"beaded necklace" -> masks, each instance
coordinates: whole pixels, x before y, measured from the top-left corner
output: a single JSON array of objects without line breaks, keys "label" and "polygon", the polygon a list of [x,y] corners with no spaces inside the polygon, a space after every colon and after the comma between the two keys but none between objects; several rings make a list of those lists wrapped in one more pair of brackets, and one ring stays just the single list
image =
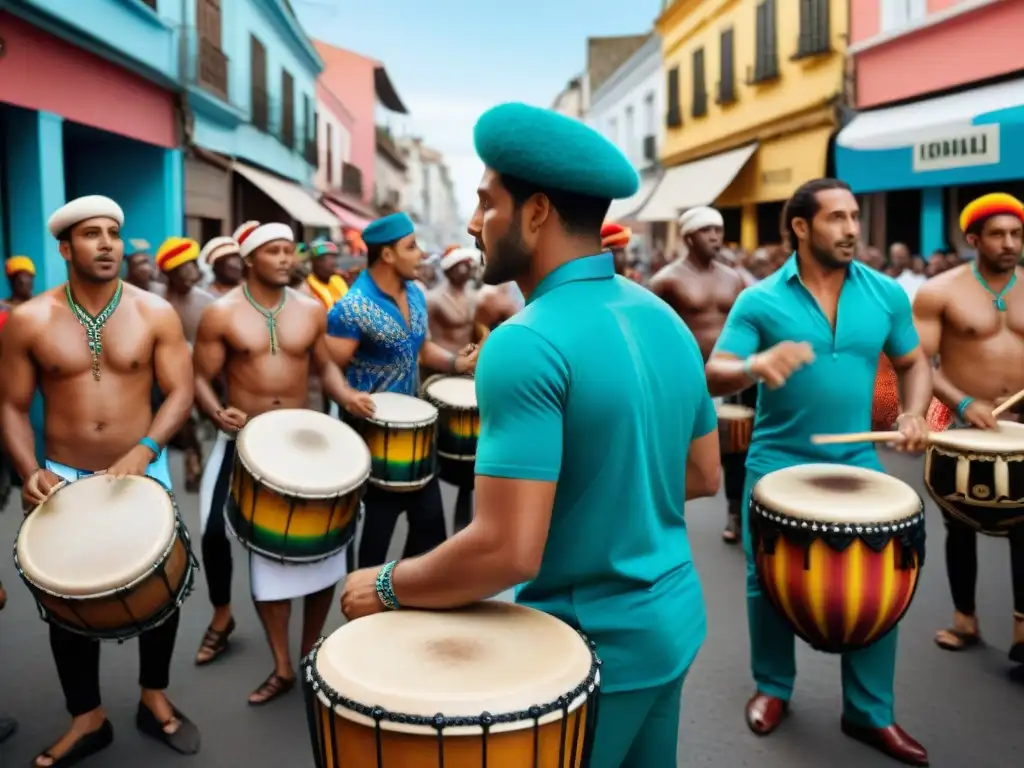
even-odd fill
[{"label": "beaded necklace", "polygon": [[972,268],[974,275],[983,288],[993,297],[993,303],[998,312],[1005,312],[1007,308],[1004,296],[1014,287],[1017,278],[1015,269],[1005,287],[997,293],[990,287],[985,279],[981,274],[976,260],[972,262]]},{"label": "beaded necklace", "polygon": [[100,370],[99,363],[102,350],[102,331],[105,324],[119,305],[123,292],[123,281],[118,280],[117,286],[111,299],[98,315],[93,316],[81,305],[74,299],[69,282],[65,284],[65,292],[67,301],[76,318],[85,330],[89,349],[92,355],[92,373],[94,380],[100,381]]},{"label": "beaded necklace", "polygon": [[283,291],[281,299],[277,307],[272,310],[267,309],[257,302],[250,292],[247,285],[243,283],[243,292],[245,297],[254,309],[264,316],[267,323],[270,339],[270,351],[272,355],[276,355],[278,348],[276,317],[281,311],[285,303],[287,296],[287,290]]}]

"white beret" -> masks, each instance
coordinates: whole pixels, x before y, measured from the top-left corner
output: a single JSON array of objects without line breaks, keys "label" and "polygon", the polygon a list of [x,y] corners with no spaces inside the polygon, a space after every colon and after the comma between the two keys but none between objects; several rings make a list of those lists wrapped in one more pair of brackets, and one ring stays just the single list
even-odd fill
[{"label": "white beret", "polygon": [[282,223],[270,223],[259,225],[242,232],[238,241],[241,257],[246,257],[259,247],[276,240],[285,240],[294,243],[294,233],[291,227]]},{"label": "white beret", "polygon": [[720,212],[713,208],[704,206],[698,206],[687,210],[680,216],[679,221],[680,233],[684,235],[707,227],[715,226],[724,227],[724,220]]},{"label": "white beret", "polygon": [[440,264],[442,270],[446,272],[462,262],[478,263],[481,261],[481,256],[480,251],[474,248],[457,248],[449,253],[441,259]]},{"label": "white beret", "polygon": [[118,226],[124,226],[124,214],[122,208],[114,201],[108,197],[97,195],[91,195],[78,198],[67,203],[52,214],[48,222],[48,231],[56,238],[71,227],[81,222],[94,218],[110,218],[117,222]]},{"label": "white beret", "polygon": [[203,248],[200,253],[199,258],[206,263],[211,265],[219,258],[227,255],[240,253],[240,248],[235,238],[222,236],[211,239]]}]

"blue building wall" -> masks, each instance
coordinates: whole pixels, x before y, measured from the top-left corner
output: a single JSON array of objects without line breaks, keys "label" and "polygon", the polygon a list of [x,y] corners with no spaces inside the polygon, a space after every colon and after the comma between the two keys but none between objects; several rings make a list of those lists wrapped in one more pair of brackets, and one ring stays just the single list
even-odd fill
[{"label": "blue building wall", "polygon": [[[187,49],[189,53],[189,104],[194,116],[193,141],[199,146],[224,155],[265,167],[283,176],[305,184],[311,183],[315,168],[303,158],[302,138],[311,133],[304,112],[305,97],[315,106],[316,80],[324,64],[283,0],[233,0],[221,3],[222,19],[222,50],[229,60],[227,103],[195,83],[195,64],[198,46],[194,0],[188,0],[186,6]],[[255,36],[266,49],[270,131],[266,134],[251,124],[251,36]],[[282,107],[282,70],[288,71],[294,79],[294,121],[296,141],[294,149],[284,146],[279,139]]]}]

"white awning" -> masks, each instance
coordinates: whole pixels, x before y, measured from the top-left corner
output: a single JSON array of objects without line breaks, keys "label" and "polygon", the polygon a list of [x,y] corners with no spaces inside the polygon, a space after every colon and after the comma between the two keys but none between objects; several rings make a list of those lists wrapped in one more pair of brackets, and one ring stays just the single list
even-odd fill
[{"label": "white awning", "polygon": [[334,228],[343,226],[340,220],[298,184],[279,178],[237,161],[233,163],[234,170],[250,181],[281,207],[294,219],[307,227],[320,228]]},{"label": "white awning", "polygon": [[850,149],[895,149],[931,141],[948,139],[951,135],[979,126],[978,117],[1024,105],[1024,78],[897,106],[860,113],[838,134],[836,141],[839,146]]},{"label": "white awning", "polygon": [[670,168],[664,174],[656,189],[636,217],[642,221],[674,221],[683,210],[697,206],[712,204],[731,183],[758,148],[758,142],[746,146]]},{"label": "white awning", "polygon": [[642,208],[656,188],[660,176],[652,175],[641,179],[638,191],[631,197],[624,199],[611,201],[612,202],[605,220],[615,222],[636,218],[635,214]]}]

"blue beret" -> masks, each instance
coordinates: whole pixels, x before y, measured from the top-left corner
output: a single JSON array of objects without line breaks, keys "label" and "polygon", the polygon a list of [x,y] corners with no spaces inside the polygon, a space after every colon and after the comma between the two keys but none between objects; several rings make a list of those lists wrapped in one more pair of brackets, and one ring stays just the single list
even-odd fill
[{"label": "blue beret", "polygon": [[474,141],[477,154],[487,167],[499,173],[516,177],[539,186],[608,200],[632,197],[639,189],[639,178],[631,163],[617,147],[597,132],[579,121],[552,111],[517,103],[508,103],[492,108],[480,117],[474,129]]},{"label": "blue beret", "polygon": [[362,233],[363,242],[368,245],[375,245],[392,243],[414,233],[415,229],[414,223],[406,213],[399,212],[378,219],[368,224]]}]

